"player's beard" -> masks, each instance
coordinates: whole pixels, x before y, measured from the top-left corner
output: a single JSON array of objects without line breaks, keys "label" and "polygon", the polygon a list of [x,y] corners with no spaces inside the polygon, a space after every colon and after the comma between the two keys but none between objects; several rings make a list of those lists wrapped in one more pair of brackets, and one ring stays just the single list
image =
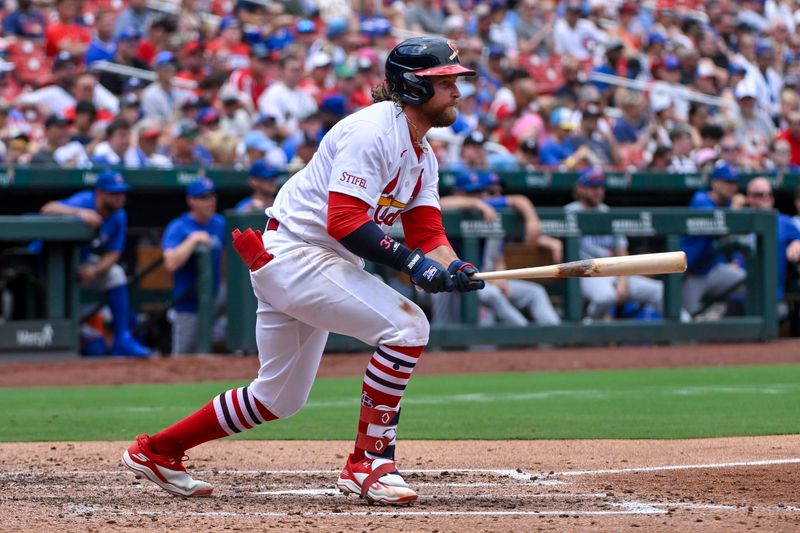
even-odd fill
[{"label": "player's beard", "polygon": [[448,104],[447,106],[437,109],[430,109],[428,115],[430,118],[431,127],[447,127],[452,125],[456,119],[456,109],[454,105]]}]

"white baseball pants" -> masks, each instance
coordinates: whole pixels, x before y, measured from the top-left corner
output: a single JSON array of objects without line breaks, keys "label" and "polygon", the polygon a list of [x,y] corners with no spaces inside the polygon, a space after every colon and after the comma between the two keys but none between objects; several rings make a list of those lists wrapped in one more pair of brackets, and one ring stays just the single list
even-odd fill
[{"label": "white baseball pants", "polygon": [[360,267],[346,260],[331,250],[304,242],[282,227],[264,234],[265,248],[275,257],[268,264],[251,274],[253,289],[258,300],[256,333],[260,365],[258,375],[249,387],[254,396],[280,419],[296,413],[305,403],[316,375],[328,335],[331,331],[356,338],[369,345],[424,346],[428,343],[429,326],[426,316],[418,306]]}]

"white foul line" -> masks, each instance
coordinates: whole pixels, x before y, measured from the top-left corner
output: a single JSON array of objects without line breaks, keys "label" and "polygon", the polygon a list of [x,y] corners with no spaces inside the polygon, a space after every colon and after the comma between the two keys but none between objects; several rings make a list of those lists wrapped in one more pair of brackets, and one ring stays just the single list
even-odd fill
[{"label": "white foul line", "polygon": [[[522,481],[542,482],[547,483],[547,479],[532,479],[533,475],[547,478],[589,475],[618,474],[641,472],[742,467],[753,466],[765,466],[800,463],[800,458],[737,462],[681,465],[671,465],[647,467],[637,467],[617,469],[579,470],[556,472],[552,474],[527,472],[517,469],[498,469],[450,468],[428,469],[403,469],[403,472],[423,474],[461,473],[494,474]],[[340,470],[284,470],[194,470],[193,473],[200,475],[208,474],[255,475],[324,475],[337,474]],[[57,475],[70,477],[121,474],[123,470],[67,470],[47,473],[48,477]],[[34,477],[43,473],[39,471],[28,470],[0,472],[0,478]]]},{"label": "white foul line", "polygon": [[598,475],[605,474],[619,474],[641,472],[648,472],[701,469],[725,468],[755,466],[764,466],[800,463],[800,458],[790,458],[792,459],[770,460],[739,462],[702,464],[684,465],[675,465],[648,467],[639,467],[619,469],[587,470],[558,472],[550,475],[553,477],[566,476]]},{"label": "white foul line", "polygon": [[243,512],[221,511],[178,511],[120,510],[91,505],[65,504],[65,508],[74,515],[91,514],[99,514],[123,516],[167,516],[190,517],[280,517],[296,516],[303,517],[372,516],[529,516],[558,516],[562,515],[581,516],[629,515],[648,514],[665,514],[669,512],[641,502],[622,502],[614,505],[621,510],[576,510],[572,509],[562,510],[536,511],[406,511],[402,510],[380,511],[335,511],[304,512],[298,513],[249,511]]}]

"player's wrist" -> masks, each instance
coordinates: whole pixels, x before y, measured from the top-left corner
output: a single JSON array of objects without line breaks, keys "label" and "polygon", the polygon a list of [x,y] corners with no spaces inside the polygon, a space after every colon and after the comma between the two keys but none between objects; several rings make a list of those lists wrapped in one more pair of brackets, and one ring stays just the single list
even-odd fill
[{"label": "player's wrist", "polygon": [[422,263],[425,258],[425,254],[419,248],[412,250],[402,245],[400,246],[406,250],[399,251],[398,258],[397,269],[406,274],[412,276],[416,268]]}]

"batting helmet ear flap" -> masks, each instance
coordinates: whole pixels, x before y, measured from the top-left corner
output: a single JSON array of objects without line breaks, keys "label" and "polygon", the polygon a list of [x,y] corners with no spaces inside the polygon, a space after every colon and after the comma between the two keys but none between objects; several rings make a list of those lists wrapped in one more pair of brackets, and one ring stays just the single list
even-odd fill
[{"label": "batting helmet ear flap", "polygon": [[398,93],[402,102],[414,105],[419,105],[430,99],[434,93],[434,88],[432,83],[423,77],[417,76],[409,72],[404,72],[401,77],[401,84],[404,86],[399,88]]}]

